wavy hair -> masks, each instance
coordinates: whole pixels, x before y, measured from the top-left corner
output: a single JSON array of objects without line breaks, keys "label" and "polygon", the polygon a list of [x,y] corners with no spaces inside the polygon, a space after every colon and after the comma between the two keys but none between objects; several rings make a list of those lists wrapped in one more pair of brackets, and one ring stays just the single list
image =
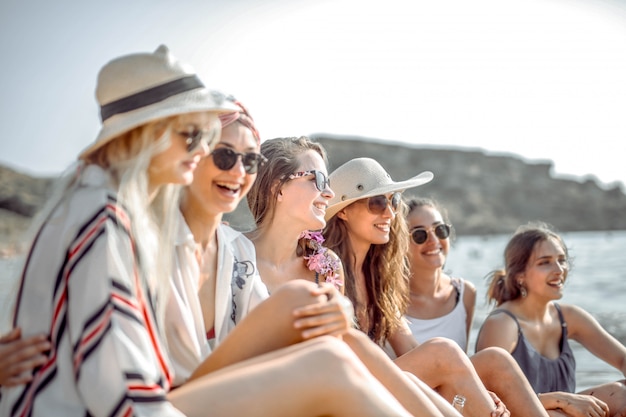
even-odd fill
[{"label": "wavy hair", "polygon": [[521,287],[516,278],[525,271],[534,249],[538,243],[552,239],[558,242],[562,248],[564,252],[569,265],[571,266],[571,260],[569,256],[567,247],[561,237],[549,224],[542,222],[530,222],[527,224],[519,227],[507,244],[504,252],[505,268],[494,270],[485,277],[489,280],[489,284],[486,297],[489,304],[494,303],[498,306],[507,301],[515,300],[521,296]]},{"label": "wavy hair", "polygon": [[[408,301],[408,286],[410,270],[405,256],[408,250],[408,227],[405,219],[407,210],[406,204],[401,202],[399,209],[391,224],[390,237],[389,242],[382,244],[371,244],[363,264],[363,269],[368,299],[366,311],[370,312],[370,328],[361,330],[365,331],[372,340],[381,345],[400,327],[402,318],[407,309]],[[345,273],[345,293],[352,301],[356,303],[355,272],[354,268],[356,260],[348,235],[348,229],[344,220],[335,215],[328,221],[323,233],[326,246],[335,252],[343,262]]]}]

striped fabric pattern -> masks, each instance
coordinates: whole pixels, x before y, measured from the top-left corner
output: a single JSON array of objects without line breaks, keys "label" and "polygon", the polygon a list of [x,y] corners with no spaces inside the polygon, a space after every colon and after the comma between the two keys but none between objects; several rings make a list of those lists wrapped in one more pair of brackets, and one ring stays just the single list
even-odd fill
[{"label": "striped fabric pattern", "polygon": [[165,351],[159,339],[149,288],[143,283],[138,268],[128,214],[117,202],[115,193],[106,187],[106,176],[100,168],[88,167],[83,184],[61,205],[57,208],[41,229],[27,259],[20,286],[14,324],[21,327],[25,334],[44,333],[49,334],[52,346],[46,363],[34,371],[32,382],[22,387],[1,388],[0,416],[46,416],[50,415],[77,416],[139,416],[148,415],[181,416],[165,399],[173,378]]}]

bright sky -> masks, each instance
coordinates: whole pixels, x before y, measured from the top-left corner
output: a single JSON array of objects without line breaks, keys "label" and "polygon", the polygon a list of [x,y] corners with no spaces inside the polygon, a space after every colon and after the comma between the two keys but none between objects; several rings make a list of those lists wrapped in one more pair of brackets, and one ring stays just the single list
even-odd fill
[{"label": "bright sky", "polygon": [[264,138],[325,133],[360,136],[421,145],[479,148],[492,152],[517,154],[529,160],[553,160],[557,174],[592,175],[604,184],[626,180],[626,0],[252,0],[55,0],[2,0],[0,7],[0,121],[3,127],[0,142],[0,162],[33,174],[54,174],[63,170],[96,135],[99,128],[98,110],[94,96],[96,74],[105,62],[122,54],[154,50],[161,43],[166,43],[177,57],[194,65],[207,85],[235,95],[249,107]]}]

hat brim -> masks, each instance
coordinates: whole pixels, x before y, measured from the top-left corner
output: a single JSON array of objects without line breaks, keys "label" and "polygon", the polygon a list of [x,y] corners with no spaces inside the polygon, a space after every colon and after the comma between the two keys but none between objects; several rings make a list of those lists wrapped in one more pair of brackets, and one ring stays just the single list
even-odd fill
[{"label": "hat brim", "polygon": [[355,198],[347,199],[330,206],[326,208],[325,220],[328,221],[344,208],[353,203],[359,200],[378,195],[382,195],[395,192],[402,192],[408,189],[416,187],[430,182],[434,177],[433,173],[429,171],[424,171],[416,176],[406,180],[405,181],[395,182],[373,189]]},{"label": "hat brim", "polygon": [[238,111],[238,107],[227,99],[218,104],[212,97],[210,90],[204,88],[200,88],[170,97],[165,100],[131,111],[112,116],[105,121],[95,141],[84,149],[79,155],[79,159],[84,159],[90,154],[115,138],[137,127],[153,121],[172,116],[198,112],[211,111],[218,114]]}]

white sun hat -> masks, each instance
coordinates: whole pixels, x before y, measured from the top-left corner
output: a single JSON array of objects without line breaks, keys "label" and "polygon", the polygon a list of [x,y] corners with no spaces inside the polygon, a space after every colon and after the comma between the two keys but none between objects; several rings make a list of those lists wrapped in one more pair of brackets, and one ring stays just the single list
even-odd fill
[{"label": "white sun hat", "polygon": [[83,159],[91,153],[119,135],[148,122],[175,115],[204,111],[227,112],[238,111],[237,107],[220,92],[206,88],[191,66],[177,60],[165,45],[161,45],[152,53],[135,53],[119,57],[107,63],[99,72],[96,90],[96,97],[100,108],[102,127],[95,141],[81,152],[78,159]]},{"label": "white sun hat", "polygon": [[336,195],[330,200],[325,216],[327,221],[345,207],[358,200],[374,196],[381,195],[416,187],[430,182],[434,176],[431,171],[424,171],[416,176],[396,183],[380,164],[376,160],[369,158],[355,158],[345,163],[332,172],[329,176],[331,188]]}]

